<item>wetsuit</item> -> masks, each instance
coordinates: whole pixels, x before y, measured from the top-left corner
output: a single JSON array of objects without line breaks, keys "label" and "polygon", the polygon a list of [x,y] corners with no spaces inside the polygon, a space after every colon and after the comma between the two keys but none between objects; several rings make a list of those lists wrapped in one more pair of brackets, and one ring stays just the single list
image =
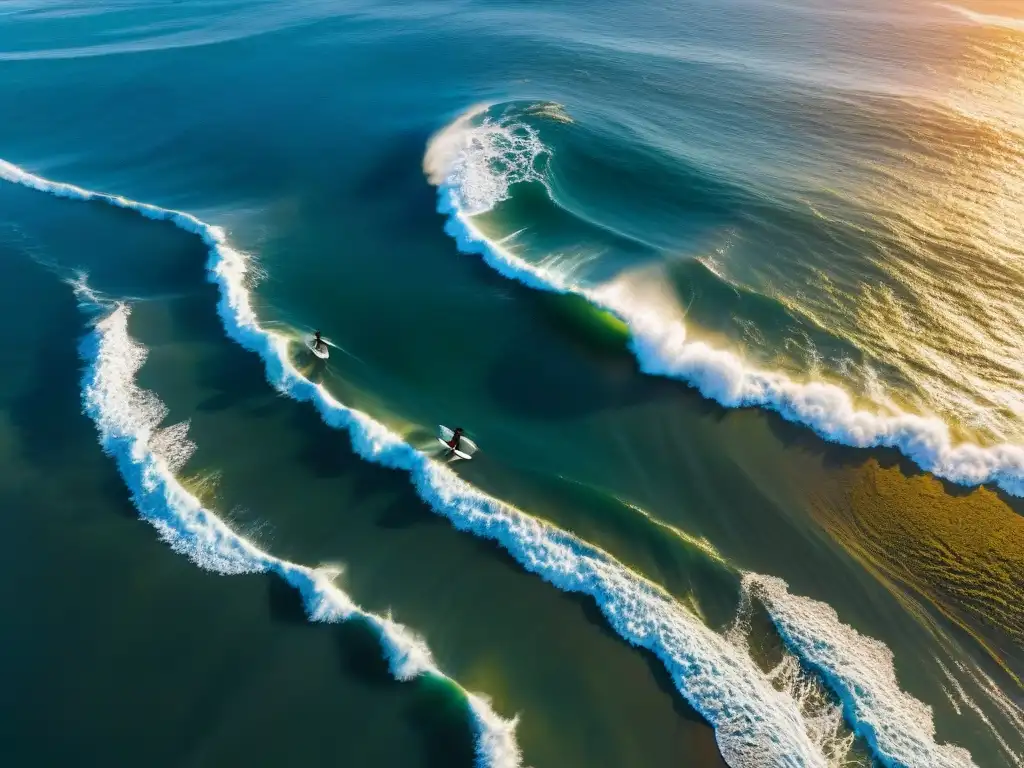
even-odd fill
[{"label": "wetsuit", "polygon": [[460,446],[461,436],[463,430],[461,428],[457,428],[454,433],[452,439],[447,443],[452,451],[458,450]]}]

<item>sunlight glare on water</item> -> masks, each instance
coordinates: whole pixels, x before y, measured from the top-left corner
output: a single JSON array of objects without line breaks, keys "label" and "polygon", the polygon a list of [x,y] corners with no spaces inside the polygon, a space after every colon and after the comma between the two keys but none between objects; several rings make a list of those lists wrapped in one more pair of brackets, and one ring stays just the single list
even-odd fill
[{"label": "sunlight glare on water", "polygon": [[890,279],[881,285],[865,285],[856,305],[854,336],[876,358],[911,384],[910,406],[918,412],[938,412],[967,437],[985,442],[1024,440],[1024,396],[1020,387],[1024,377],[1024,293],[1020,290],[1024,276],[1024,34],[1005,24],[983,27],[976,14],[966,20],[967,36],[955,58],[953,77],[943,93],[913,106],[917,117],[907,130],[907,147],[890,151],[890,161],[872,167],[871,182],[863,192],[875,214],[878,228],[876,264]]}]

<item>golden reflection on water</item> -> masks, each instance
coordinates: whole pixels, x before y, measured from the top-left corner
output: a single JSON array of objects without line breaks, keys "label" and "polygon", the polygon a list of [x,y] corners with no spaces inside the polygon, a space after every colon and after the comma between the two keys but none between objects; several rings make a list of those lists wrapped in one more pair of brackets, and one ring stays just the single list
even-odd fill
[{"label": "golden reflection on water", "polygon": [[872,258],[889,279],[883,284],[865,284],[856,304],[857,342],[913,386],[913,410],[938,412],[961,428],[963,436],[986,440],[1024,441],[1024,32],[980,25],[971,27],[954,59],[952,75],[932,98],[912,100],[903,141],[879,148],[881,159],[870,162],[870,183],[862,193],[875,213],[877,254]]},{"label": "golden reflection on water", "polygon": [[[1024,519],[1020,511],[1012,509],[999,495],[983,487],[951,496],[942,483],[926,473],[907,477],[898,467],[884,468],[873,458],[860,467],[845,484],[837,498],[819,501],[813,510],[826,531],[888,586],[903,585],[923,598],[976,639],[1020,685],[1021,681],[1007,665],[1004,656],[1024,652]],[[927,625],[931,622],[897,589],[892,590],[906,607]]]},{"label": "golden reflection on water", "polygon": [[[905,101],[900,142],[882,142],[865,170],[872,183],[843,193],[867,202],[872,213],[873,263],[887,276],[885,282],[863,283],[861,296],[847,296],[854,308],[850,337],[910,385],[910,394],[899,392],[900,404],[916,411],[937,412],[966,439],[1024,443],[1024,5],[1013,5],[1019,20],[1006,15],[1008,5],[974,3],[971,10],[948,8],[970,22],[957,33],[958,44],[948,51],[948,68],[936,74],[931,94]],[[816,502],[815,513],[826,530],[895,594],[908,610],[931,628],[936,626],[917,603],[921,597],[975,638],[1017,683],[1024,651],[1024,501],[1004,498],[986,488],[951,490],[928,474],[906,476],[899,467],[885,468],[872,458],[847,479],[839,494]]]}]

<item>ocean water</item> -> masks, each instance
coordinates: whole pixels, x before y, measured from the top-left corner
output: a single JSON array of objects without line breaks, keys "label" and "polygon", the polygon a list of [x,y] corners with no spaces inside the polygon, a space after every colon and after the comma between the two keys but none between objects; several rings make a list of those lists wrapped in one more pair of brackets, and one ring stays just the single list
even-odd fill
[{"label": "ocean water", "polygon": [[[9,0],[0,7],[0,326],[7,363],[0,372],[0,489],[7,624],[3,642],[0,760],[6,765],[592,766],[1024,766],[1024,10],[1015,2],[684,0],[674,3],[478,0],[433,2]],[[461,425],[481,448],[472,461],[449,462],[435,439],[438,424]],[[305,346],[315,328],[330,341],[330,359],[321,362]]]}]

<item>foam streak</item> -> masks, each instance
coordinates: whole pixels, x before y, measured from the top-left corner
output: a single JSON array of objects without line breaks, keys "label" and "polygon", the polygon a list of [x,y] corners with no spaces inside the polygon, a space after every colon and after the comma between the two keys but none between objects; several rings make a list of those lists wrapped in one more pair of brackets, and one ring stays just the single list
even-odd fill
[{"label": "foam streak", "polygon": [[[985,446],[969,443],[955,444],[949,428],[941,419],[900,412],[885,415],[857,409],[849,393],[838,386],[820,381],[798,382],[777,371],[763,371],[750,366],[734,353],[688,339],[684,323],[664,317],[616,283],[588,288],[563,275],[519,257],[504,244],[491,241],[472,224],[472,215],[488,210],[509,195],[508,185],[523,180],[544,180],[533,170],[545,148],[532,128],[523,124],[504,126],[489,119],[474,125],[479,109],[457,120],[432,139],[423,164],[430,180],[438,185],[438,211],[448,217],[446,232],[454,238],[460,251],[482,256],[487,264],[505,276],[538,290],[577,295],[613,314],[629,326],[632,349],[644,373],[678,379],[697,389],[701,394],[727,408],[758,407],[778,412],[784,419],[807,426],[825,440],[859,448],[895,448],[929,473],[962,485],[994,484],[1013,495],[1024,496],[1024,446],[1012,444]],[[492,165],[495,155],[503,159],[503,171],[496,171]],[[445,175],[437,164],[443,160],[451,163]],[[445,152],[434,149],[440,143]]]},{"label": "foam streak", "polygon": [[[354,451],[365,460],[408,473],[420,498],[457,528],[498,543],[524,568],[562,590],[592,596],[612,628],[631,644],[650,650],[661,660],[681,695],[712,724],[723,757],[734,768],[804,767],[823,768],[831,763],[790,691],[778,691],[745,650],[711,629],[657,585],[628,569],[603,551],[478,490],[366,414],[340,404],[324,388],[304,378],[288,359],[288,340],[259,326],[245,287],[247,258],[229,246],[222,230],[191,215],[43,179],[0,160],[0,176],[57,195],[105,202],[171,222],[201,237],[210,248],[209,275],[220,287],[219,315],[230,338],[262,357],[270,384],[296,400],[312,402],[328,425],[348,432]],[[312,619],[333,621],[359,616],[379,629],[395,676],[402,680],[420,673],[440,675],[424,646],[388,619],[365,614],[321,572],[272,558],[235,534],[176,483],[165,460],[145,448],[164,414],[158,400],[133,386],[141,354],[105,354],[101,347],[84,353],[96,362],[86,378],[86,408],[97,420],[106,449],[115,455],[143,514],[172,546],[203,566],[223,573],[266,571],[278,573],[302,592]],[[930,710],[901,691],[883,673],[867,697],[850,702],[865,681],[849,672],[860,662],[857,652],[843,656],[843,644],[831,645],[838,624],[846,641],[859,637],[870,648],[888,649],[842,625],[829,606],[789,595],[782,581],[751,574],[772,598],[766,604],[787,644],[841,696],[848,719],[886,766],[971,768],[970,755],[958,747],[936,745],[930,738]],[[481,698],[465,693],[478,724],[480,764],[499,766],[519,765],[512,723],[500,719]],[[122,307],[101,324],[97,338],[117,340],[109,349],[132,347],[126,328],[127,311]],[[801,605],[834,620],[802,622]],[[173,440],[153,440],[155,445],[182,444],[182,433]],[[911,716],[888,725],[889,715]],[[822,648],[834,648],[834,656],[822,656]]]},{"label": "foam streak", "polygon": [[[287,339],[260,327],[245,287],[247,258],[228,245],[224,231],[191,215],[46,179],[0,160],[0,177],[58,196],[110,204],[169,222],[202,238],[210,249],[209,276],[220,288],[219,314],[229,337],[262,357],[270,384],[294,399],[312,402],[328,425],[348,432],[355,453],[367,460],[408,473],[419,496],[436,512],[449,519],[456,528],[497,542],[527,570],[563,590],[592,596],[614,630],[631,644],[651,650],[663,663],[680,693],[713,725],[722,755],[733,768],[823,768],[828,764],[819,745],[809,737],[796,701],[786,693],[777,691],[747,654],[707,627],[660,588],[621,565],[604,552],[471,487],[450,469],[410,446],[376,420],[335,400],[324,388],[305,379],[289,361]],[[104,440],[116,457],[143,513],[171,545],[200,564],[222,572],[273,571],[298,584],[314,618],[347,617],[357,608],[315,571],[274,559],[242,540],[182,489],[138,439],[155,425],[126,414],[124,427],[111,428]],[[494,715],[483,700],[467,694],[479,725],[481,762],[490,765],[518,765],[512,726]],[[89,392],[118,391],[128,400],[146,396],[119,382],[130,381],[139,363],[107,355],[108,367],[93,366],[107,377],[103,387],[90,386]],[[391,659],[412,659],[412,666],[395,668],[396,675],[426,668],[427,658],[396,634]],[[111,327],[122,322],[123,312],[111,315]]]},{"label": "foam streak", "polygon": [[942,3],[937,3],[938,6],[957,14],[977,25],[1002,28],[1020,32],[1024,32],[1024,18],[1002,16],[990,14],[979,13],[957,5]]},{"label": "foam streak", "polygon": [[835,610],[823,603],[789,593],[785,583],[776,578],[746,573],[743,582],[744,590],[761,599],[785,643],[807,665],[816,671],[841,699],[847,721],[866,742],[879,762],[892,768],[964,768],[975,765],[969,753],[959,746],[936,744],[932,708],[900,689],[896,676],[892,652],[887,646],[841,623]]},{"label": "foam streak", "polygon": [[83,408],[96,424],[104,451],[114,457],[141,516],[155,528],[166,543],[204,569],[223,574],[274,573],[301,593],[310,621],[330,623],[358,620],[370,626],[379,638],[393,678],[405,682],[424,675],[443,681],[465,699],[477,736],[477,765],[488,768],[516,768],[522,764],[514,733],[517,719],[505,720],[496,714],[485,699],[464,689],[440,671],[423,641],[407,628],[386,617],[365,611],[332,582],[332,573],[282,560],[260,549],[234,531],[190,493],[176,480],[174,469],[183,465],[195,446],[186,439],[187,423],[158,429],[168,410],[157,397],[135,385],[135,377],[148,351],[129,336],[127,326],[129,311],[125,305],[117,305],[81,344],[81,355],[89,365],[83,381]]}]

